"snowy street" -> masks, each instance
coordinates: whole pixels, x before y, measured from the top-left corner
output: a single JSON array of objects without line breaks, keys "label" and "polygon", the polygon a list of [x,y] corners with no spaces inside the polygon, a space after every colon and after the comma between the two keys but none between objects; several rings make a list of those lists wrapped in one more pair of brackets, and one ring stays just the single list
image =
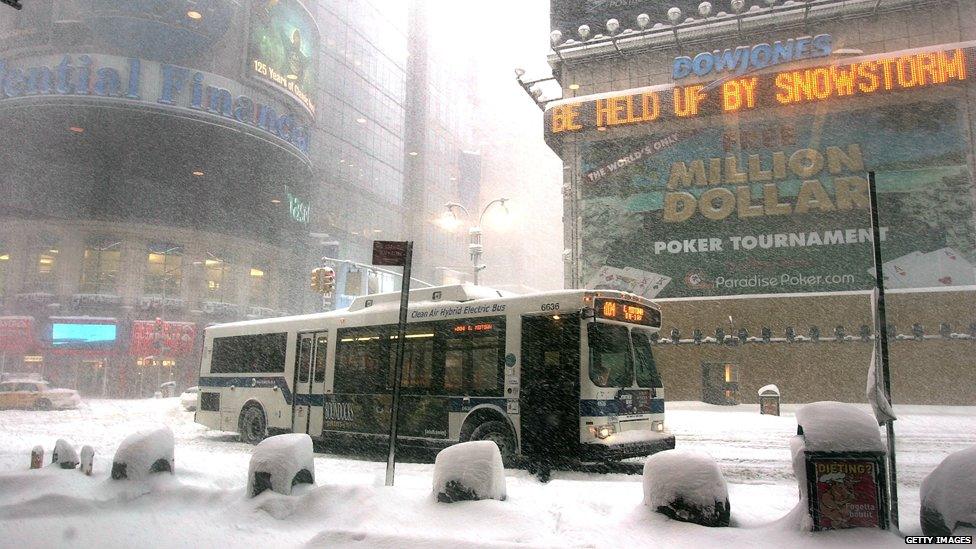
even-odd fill
[{"label": "snowy street", "polygon": [[[315,456],[317,488],[299,487],[291,498],[268,492],[252,500],[243,497],[251,446],[236,442],[232,434],[207,431],[178,406],[178,399],[152,400],[87,400],[79,410],[55,412],[0,411],[0,538],[10,547],[65,546],[123,547],[138,544],[179,547],[278,545],[357,546],[615,546],[642,540],[673,546],[821,546],[825,545],[880,547],[901,544],[900,537],[877,531],[840,531],[815,535],[799,532],[780,520],[798,501],[789,459],[788,440],[795,432],[794,406],[785,405],[783,417],[760,416],[755,405],[721,407],[689,402],[669,403],[668,420],[680,448],[704,451],[717,460],[729,484],[733,527],[713,529],[672,521],[643,507],[639,475],[554,472],[552,482],[543,485],[523,470],[507,469],[508,500],[437,504],[430,495],[433,464],[398,462],[395,488],[383,488],[384,463],[325,454]],[[901,419],[897,422],[901,523],[904,534],[918,534],[918,487],[923,477],[947,454],[976,444],[976,411],[969,407],[906,406],[897,409]],[[176,475],[143,482],[114,482],[108,479],[112,456],[121,439],[137,429],[160,423],[170,426],[176,437]],[[90,443],[96,451],[93,477],[49,467],[28,472],[30,448],[43,444],[46,462],[57,438],[65,438],[77,447]]]}]

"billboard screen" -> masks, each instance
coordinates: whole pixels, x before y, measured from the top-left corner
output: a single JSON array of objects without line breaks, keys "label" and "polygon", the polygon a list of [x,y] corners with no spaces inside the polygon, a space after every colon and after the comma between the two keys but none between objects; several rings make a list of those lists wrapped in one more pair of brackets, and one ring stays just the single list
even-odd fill
[{"label": "billboard screen", "polygon": [[858,290],[875,287],[867,171],[876,171],[884,274],[887,288],[951,287],[974,284],[976,253],[971,175],[967,166],[964,112],[955,101],[946,100],[807,114],[784,110],[752,122],[738,121],[678,131],[580,144],[582,180],[582,281],[587,287],[626,290],[649,298]]},{"label": "billboard screen", "polygon": [[296,0],[252,0],[251,23],[248,43],[247,74],[289,95],[305,107],[310,114],[315,114],[314,90],[317,74],[317,63],[319,44],[318,28],[311,14]]},{"label": "billboard screen", "polygon": [[114,346],[117,338],[117,328],[116,324],[94,323],[71,323],[53,322],[51,326],[51,343],[54,348],[71,349],[110,348]]}]

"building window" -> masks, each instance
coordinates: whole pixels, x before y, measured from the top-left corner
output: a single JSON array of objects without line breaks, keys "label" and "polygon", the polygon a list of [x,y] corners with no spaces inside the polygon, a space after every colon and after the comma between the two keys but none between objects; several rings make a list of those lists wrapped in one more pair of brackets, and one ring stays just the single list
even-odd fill
[{"label": "building window", "polygon": [[208,252],[206,259],[203,261],[205,277],[205,299],[209,301],[224,302],[229,302],[232,295],[232,279],[230,271],[230,266],[226,260]]},{"label": "building window", "polygon": [[10,252],[5,243],[0,242],[0,298],[4,297],[6,290],[7,274],[10,267],[11,260],[10,259]]},{"label": "building window", "polygon": [[84,251],[82,270],[79,289],[81,293],[98,294],[114,294],[117,290],[118,275],[120,264],[122,242],[117,240],[107,239],[93,239],[88,242]]},{"label": "building window", "polygon": [[180,295],[182,277],[183,255],[183,247],[171,244],[150,244],[147,255],[146,271],[144,289],[144,294],[176,297]]},{"label": "building window", "polygon": [[266,265],[260,265],[256,266],[252,266],[249,271],[249,301],[251,306],[257,306],[266,307],[270,301],[269,296],[270,287],[269,270]]},{"label": "building window", "polygon": [[47,293],[54,293],[57,288],[57,264],[60,251],[58,245],[50,241],[39,246],[34,255],[35,261],[32,269],[28,269],[26,285],[33,291]]}]

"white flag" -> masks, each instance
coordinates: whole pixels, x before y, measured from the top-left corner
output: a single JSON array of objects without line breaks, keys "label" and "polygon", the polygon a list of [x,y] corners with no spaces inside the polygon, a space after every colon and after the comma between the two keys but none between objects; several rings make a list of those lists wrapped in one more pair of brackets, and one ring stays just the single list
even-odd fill
[{"label": "white flag", "polygon": [[894,412],[884,390],[883,380],[877,368],[876,354],[877,346],[872,350],[871,361],[867,378],[866,396],[873,409],[874,413],[879,425],[883,425],[896,419]]}]

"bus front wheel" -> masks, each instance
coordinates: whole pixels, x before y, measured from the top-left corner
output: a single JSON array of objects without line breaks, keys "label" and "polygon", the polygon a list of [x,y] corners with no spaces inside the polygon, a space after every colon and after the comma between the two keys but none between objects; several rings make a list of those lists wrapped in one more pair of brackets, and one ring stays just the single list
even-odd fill
[{"label": "bus front wheel", "polygon": [[241,441],[250,444],[255,445],[262,441],[266,436],[266,423],[263,411],[259,406],[248,406],[242,412],[240,418],[240,426],[239,431]]},{"label": "bus front wheel", "polygon": [[470,440],[474,441],[483,440],[489,440],[495,442],[499,449],[504,465],[509,466],[514,461],[515,453],[515,442],[514,437],[509,428],[503,421],[488,421],[478,426],[471,434]]}]

